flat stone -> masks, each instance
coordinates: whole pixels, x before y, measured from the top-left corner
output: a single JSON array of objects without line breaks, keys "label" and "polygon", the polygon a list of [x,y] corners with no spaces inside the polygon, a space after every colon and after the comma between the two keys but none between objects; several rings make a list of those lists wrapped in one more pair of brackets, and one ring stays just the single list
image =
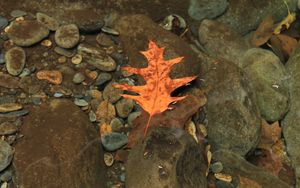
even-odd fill
[{"label": "flat stone", "polygon": [[128,140],[128,137],[124,134],[115,132],[111,132],[113,133],[110,133],[101,137],[102,145],[104,146],[105,150],[110,151],[114,151],[118,149],[127,144]]},{"label": "flat stone", "polygon": [[117,66],[115,61],[109,56],[100,48],[96,47],[93,46],[88,44],[83,43],[79,45],[77,49],[79,54],[82,55],[84,61],[102,71],[107,71],[107,72],[115,70]]},{"label": "flat stone", "polygon": [[101,86],[105,83],[106,83],[112,79],[112,75],[109,73],[103,72],[99,74],[95,82],[96,87],[97,86]]},{"label": "flat stone", "polygon": [[15,47],[8,50],[5,55],[6,66],[8,73],[14,76],[16,76],[20,74],[23,70],[25,66],[26,60],[26,56],[25,52],[22,48],[18,47]]},{"label": "flat stone", "polygon": [[44,103],[38,106],[31,107],[30,111],[30,115],[25,118],[20,131],[24,137],[17,142],[15,149],[14,165],[17,176],[14,182],[15,186],[27,188],[32,187],[81,187],[90,188],[101,187],[104,183],[103,154],[101,150],[101,145],[100,141],[97,137],[98,133],[93,127],[85,113],[83,112],[69,100],[56,99],[48,103]]},{"label": "flat stone", "polygon": [[4,113],[0,113],[0,119],[1,117],[6,118],[12,118],[24,116],[28,114],[30,112],[26,109],[22,109],[22,110],[15,111]]},{"label": "flat stone", "polygon": [[56,30],[55,35],[55,41],[57,45],[63,48],[67,48],[67,49],[75,47],[78,43],[80,39],[79,31],[78,27],[74,24],[68,24],[70,25],[65,25],[61,26]]},{"label": "flat stone", "polygon": [[82,99],[75,98],[74,102],[77,106],[82,107],[90,105],[89,104],[86,100]]},{"label": "flat stone", "polygon": [[57,54],[62,55],[68,57],[69,57],[69,58],[74,56],[76,52],[71,50],[66,49],[59,47],[55,47],[54,50]]},{"label": "flat stone", "polygon": [[21,10],[14,10],[10,12],[10,15],[15,18],[20,17],[28,15],[27,14],[25,11]]},{"label": "flat stone", "polygon": [[4,104],[0,104],[0,113],[3,113],[10,112],[22,109],[24,107],[20,104],[16,103],[6,103]]},{"label": "flat stone", "polygon": [[6,142],[2,140],[0,140],[0,171],[4,170],[5,168],[9,166],[12,160],[14,152],[11,146]]},{"label": "flat stone", "polygon": [[99,45],[106,47],[113,46],[114,44],[114,43],[109,36],[103,33],[101,33],[97,35],[96,40]]},{"label": "flat stone", "polygon": [[8,122],[4,122],[0,124],[0,135],[10,135],[16,133],[18,131],[18,127],[12,123]]},{"label": "flat stone", "polygon": [[85,75],[83,73],[80,72],[76,73],[73,77],[73,81],[72,79],[73,83],[78,84],[82,83],[85,79]]},{"label": "flat stone", "polygon": [[8,36],[16,45],[21,46],[30,46],[37,43],[49,35],[49,30],[42,24],[34,20],[25,20],[21,21],[14,21],[8,32]]},{"label": "flat stone", "polygon": [[43,13],[39,12],[36,15],[37,21],[45,25],[48,29],[52,31],[56,31],[58,29],[59,25],[58,21],[54,18]]}]

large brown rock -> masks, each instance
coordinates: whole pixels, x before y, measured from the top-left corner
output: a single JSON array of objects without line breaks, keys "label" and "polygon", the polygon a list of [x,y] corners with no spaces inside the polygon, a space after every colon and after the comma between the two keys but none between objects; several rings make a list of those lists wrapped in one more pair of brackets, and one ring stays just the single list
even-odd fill
[{"label": "large brown rock", "polygon": [[30,109],[30,115],[25,118],[21,131],[24,136],[17,144],[15,153],[14,164],[16,171],[16,186],[24,188],[40,187],[41,188],[60,188],[64,187],[69,188],[89,188],[104,187],[102,182],[103,174],[103,169],[101,157],[103,156],[101,149],[100,141],[97,136],[97,131],[91,126],[87,117],[83,112],[71,102],[64,100],[53,100],[48,104],[44,104]]},{"label": "large brown rock", "polygon": [[147,63],[146,59],[140,52],[148,49],[148,43],[150,39],[159,45],[161,47],[165,47],[165,51],[164,56],[165,59],[171,59],[176,57],[183,56],[184,58],[181,63],[174,65],[170,74],[172,78],[177,78],[186,76],[197,75],[200,71],[200,63],[198,59],[196,54],[192,51],[189,45],[179,37],[174,34],[170,32],[165,30],[153,21],[148,17],[144,15],[131,15],[123,17],[116,22],[115,22],[114,26],[120,33],[120,39],[124,47],[125,51],[129,58],[129,66],[141,68],[142,67],[146,67]]},{"label": "large brown rock", "polygon": [[181,129],[161,127],[152,127],[145,141],[143,142],[139,142],[131,151],[128,157],[126,169],[126,187],[133,188],[146,188],[150,187],[155,188],[164,188],[168,187],[177,188],[207,187],[206,177],[205,174],[207,167],[203,154],[204,147],[196,143],[191,136]]}]

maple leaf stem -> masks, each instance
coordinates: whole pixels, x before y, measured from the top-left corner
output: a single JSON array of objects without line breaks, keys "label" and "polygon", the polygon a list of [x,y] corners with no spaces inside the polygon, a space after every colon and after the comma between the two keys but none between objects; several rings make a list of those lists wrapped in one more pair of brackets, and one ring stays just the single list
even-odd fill
[{"label": "maple leaf stem", "polygon": [[144,134],[144,139],[146,137],[147,133],[151,120],[153,116],[154,115],[150,114],[146,125],[145,127]]}]

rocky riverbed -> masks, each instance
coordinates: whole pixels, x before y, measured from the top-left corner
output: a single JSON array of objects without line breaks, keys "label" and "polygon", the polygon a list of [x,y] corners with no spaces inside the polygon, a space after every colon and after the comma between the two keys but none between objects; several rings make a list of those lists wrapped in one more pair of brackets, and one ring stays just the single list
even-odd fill
[{"label": "rocky riverbed", "polygon": [[[300,79],[298,75],[300,52],[300,22],[298,17],[300,4],[297,0],[198,0],[182,1],[166,0],[148,1],[130,0],[108,1],[80,0],[8,1],[0,0],[0,188],[30,188],[34,187],[49,188],[146,188],[150,187],[225,188],[269,188],[300,187],[300,132],[299,113]],[[198,76],[194,81],[175,90],[171,96],[188,95],[186,99],[170,105],[169,109],[153,117],[148,134],[143,137],[138,134],[147,122],[148,115],[136,101],[120,96],[134,93],[117,89],[113,84],[126,84],[132,86],[144,85],[146,81],[139,75],[122,70],[125,66],[144,68],[149,64],[140,51],[146,51],[150,40],[165,49],[163,58],[167,60],[184,56],[182,61],[172,67],[170,77],[174,79],[191,76]]]}]

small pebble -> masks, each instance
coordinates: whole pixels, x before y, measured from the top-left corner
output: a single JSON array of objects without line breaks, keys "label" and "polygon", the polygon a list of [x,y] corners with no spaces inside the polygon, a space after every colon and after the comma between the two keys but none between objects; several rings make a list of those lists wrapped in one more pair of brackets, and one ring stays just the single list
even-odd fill
[{"label": "small pebble", "polygon": [[0,173],[0,180],[3,182],[8,182],[12,179],[13,173],[12,175],[12,170],[8,169],[6,170],[4,170],[4,171]]},{"label": "small pebble", "polygon": [[119,177],[119,178],[121,182],[125,182],[125,176],[126,178],[125,173],[122,173]]},{"label": "small pebble", "polygon": [[75,98],[74,102],[77,106],[82,107],[88,106],[89,104],[86,100],[82,99]]},{"label": "small pebble", "polygon": [[102,32],[109,34],[118,36],[119,34],[119,32],[111,28],[105,26],[101,28]]},{"label": "small pebble", "polygon": [[116,103],[116,110],[119,117],[123,118],[127,118],[130,113],[133,109],[135,104],[133,100],[132,99],[128,99],[124,98],[120,100]]},{"label": "small pebble", "polygon": [[6,52],[5,56],[6,66],[8,73],[14,76],[16,76],[20,74],[23,70],[25,66],[26,60],[26,55],[24,50],[20,47],[13,47]]},{"label": "small pebble", "polygon": [[71,62],[76,65],[80,64],[82,61],[82,56],[80,54],[76,54],[76,55],[72,57]]},{"label": "small pebble", "polygon": [[4,53],[0,53],[0,64],[4,64],[5,62],[5,60]]},{"label": "small pebble", "polygon": [[11,16],[15,18],[25,16],[28,14],[24,11],[20,10],[13,10],[10,14]]},{"label": "small pebble", "polygon": [[92,122],[96,122],[97,118],[96,119],[96,114],[92,111],[90,111],[89,114],[89,120]]},{"label": "small pebble", "polygon": [[41,44],[43,46],[47,47],[51,47],[52,46],[52,42],[50,40],[46,39],[42,41]]},{"label": "small pebble", "polygon": [[36,75],[39,80],[45,80],[52,84],[58,85],[62,83],[62,78],[63,80],[62,73],[60,71],[56,71],[42,70],[38,72],[37,73]]},{"label": "small pebble", "polygon": [[127,135],[115,132],[111,132],[110,134],[107,134],[101,137],[102,144],[107,151],[114,151],[122,147],[128,143],[128,139]]},{"label": "small pebble", "polygon": [[58,58],[58,62],[61,63],[65,63],[67,60],[68,59],[64,56],[62,56]]},{"label": "small pebble", "polygon": [[113,165],[114,161],[114,156],[110,153],[106,153],[108,152],[104,153],[104,161],[105,165],[109,167]]},{"label": "small pebble", "polygon": [[55,92],[53,96],[57,98],[59,98],[63,96],[65,94],[63,94],[59,92]]},{"label": "small pebble", "polygon": [[22,78],[23,77],[29,76],[31,73],[31,72],[28,68],[24,68],[22,72],[22,73],[18,76]]},{"label": "small pebble", "polygon": [[219,173],[223,170],[223,166],[221,162],[216,162],[212,164],[211,165],[210,167],[213,173]]},{"label": "small pebble", "polygon": [[73,77],[73,81],[72,79],[73,83],[78,84],[82,83],[85,79],[85,75],[80,72],[76,73]]},{"label": "small pebble", "polygon": [[0,29],[4,29],[8,24],[8,20],[5,18],[0,16]]},{"label": "small pebble", "polygon": [[20,104],[16,103],[8,103],[4,104],[1,104],[0,107],[0,113],[5,113],[19,110],[23,108],[24,107]]},{"label": "small pebble", "polygon": [[112,79],[112,75],[108,73],[103,72],[101,73],[100,73],[95,82],[96,87],[97,86],[100,86],[105,83],[111,80]]},{"label": "small pebble", "polygon": [[18,130],[17,126],[12,123],[8,122],[4,122],[0,124],[0,135],[8,135],[16,133]]},{"label": "small pebble", "polygon": [[4,113],[0,113],[0,118],[5,117],[3,118],[18,117],[23,116],[29,113],[29,111],[25,109],[22,109],[24,110],[20,110],[11,112]]},{"label": "small pebble", "polygon": [[141,111],[136,111],[138,112],[133,112],[129,114],[127,121],[129,125],[129,126],[133,126],[133,121],[138,117],[141,115]]},{"label": "small pebble", "polygon": [[75,51],[66,49],[59,47],[55,47],[54,50],[57,54],[71,58],[72,57],[75,55]]},{"label": "small pebble", "polygon": [[74,24],[68,24],[70,25],[65,25],[61,26],[56,30],[55,35],[55,41],[57,45],[63,48],[67,48],[67,49],[75,47],[78,43],[80,39],[80,36],[78,27]]},{"label": "small pebble", "polygon": [[115,118],[111,120],[110,125],[112,129],[112,131],[116,132],[120,131],[121,128],[124,127],[124,122],[119,118]]},{"label": "small pebble", "polygon": [[36,15],[36,17],[37,21],[45,25],[49,30],[53,31],[57,30],[57,29],[59,26],[59,24],[57,20],[52,17],[49,16],[43,13],[38,12]]}]

